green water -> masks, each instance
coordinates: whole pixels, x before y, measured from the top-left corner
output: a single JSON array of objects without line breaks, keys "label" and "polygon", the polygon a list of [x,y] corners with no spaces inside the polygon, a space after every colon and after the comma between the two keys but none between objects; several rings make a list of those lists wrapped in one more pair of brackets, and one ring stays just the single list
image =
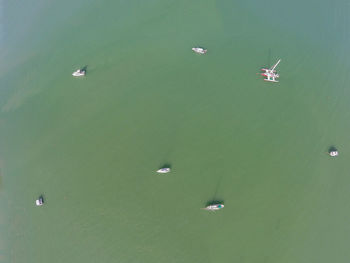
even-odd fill
[{"label": "green water", "polygon": [[[165,0],[133,1],[51,0],[1,1],[0,12],[0,262],[75,262],[112,262],[149,263],[160,262],[209,263],[213,262],[272,263],[348,262],[350,234],[350,181],[348,157],[350,153],[350,113],[349,109],[350,89],[350,5],[347,0],[325,1],[293,1]],[[280,83],[265,83],[257,73],[262,66],[269,66],[280,58]],[[210,200],[223,200],[226,208],[216,213],[200,210]],[[87,65],[87,76],[79,79],[71,76],[72,71]],[[154,172],[165,163],[172,166],[170,175],[159,175]],[[340,156],[332,159],[325,153],[332,144],[339,148]],[[190,48],[200,45],[208,49],[206,56],[195,55]],[[33,201],[42,193],[46,204],[37,208]]]}]

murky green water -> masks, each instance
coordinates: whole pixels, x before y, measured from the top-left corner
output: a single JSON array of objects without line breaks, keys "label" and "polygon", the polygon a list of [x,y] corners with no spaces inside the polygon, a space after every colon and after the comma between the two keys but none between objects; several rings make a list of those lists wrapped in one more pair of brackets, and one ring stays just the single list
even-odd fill
[{"label": "murky green water", "polygon": [[[0,262],[100,262],[186,262],[294,263],[327,262],[347,263],[349,258],[350,220],[349,130],[350,68],[350,4],[346,1],[266,1],[159,1],[30,0],[26,1],[0,1],[0,165],[1,169],[0,198]],[[257,73],[261,67],[273,64],[279,58],[283,59],[279,67],[280,84],[265,83]],[[216,213],[210,213],[199,209],[212,199],[225,201],[225,209]],[[71,77],[72,71],[87,65],[88,75],[79,79]],[[340,156],[332,160],[325,152],[332,144],[339,148]],[[159,175],[154,172],[165,163],[172,166],[170,175]],[[209,48],[206,56],[198,56],[190,49],[197,45]],[[35,208],[34,201],[42,193],[46,204]]]}]

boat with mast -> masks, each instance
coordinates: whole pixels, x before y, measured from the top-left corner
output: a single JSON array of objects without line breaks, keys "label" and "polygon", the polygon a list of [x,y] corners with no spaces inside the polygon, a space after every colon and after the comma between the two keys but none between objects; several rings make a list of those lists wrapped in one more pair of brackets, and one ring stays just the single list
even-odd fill
[{"label": "boat with mast", "polygon": [[193,51],[198,54],[206,54],[207,50],[203,48],[199,47],[195,47],[191,49],[193,50],[191,51]]},{"label": "boat with mast", "polygon": [[216,204],[211,204],[202,209],[210,211],[216,211],[221,209],[224,208],[224,204],[220,203]]},{"label": "boat with mast", "polygon": [[334,150],[329,151],[329,155],[332,157],[335,157],[339,155],[339,152],[338,151],[334,149]]},{"label": "boat with mast", "polygon": [[158,170],[157,169],[157,173],[168,173],[172,170],[168,167],[163,167],[165,168],[162,168]]},{"label": "boat with mast", "polygon": [[78,69],[78,70],[72,73],[72,75],[75,77],[79,77],[87,75],[86,74],[86,70],[84,69]]},{"label": "boat with mast", "polygon": [[35,201],[36,205],[37,206],[41,206],[45,203],[44,202],[43,196],[41,196]]},{"label": "boat with mast", "polygon": [[273,65],[270,69],[262,68],[261,71],[264,71],[261,75],[266,77],[265,81],[273,82],[277,82],[279,81],[275,79],[278,78],[279,78],[279,74],[276,73],[276,68],[281,61],[281,59],[279,59],[276,64]]}]

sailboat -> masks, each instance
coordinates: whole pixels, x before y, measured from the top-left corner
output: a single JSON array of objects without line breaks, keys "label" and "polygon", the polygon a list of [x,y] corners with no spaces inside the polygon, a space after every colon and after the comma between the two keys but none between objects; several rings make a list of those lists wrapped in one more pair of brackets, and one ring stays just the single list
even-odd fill
[{"label": "sailboat", "polygon": [[210,211],[216,211],[221,209],[225,207],[224,206],[223,204],[212,204],[210,205],[209,205],[204,208],[202,208],[202,209]]},{"label": "sailboat", "polygon": [[337,150],[333,150],[329,152],[329,155],[333,157],[339,156],[337,155],[339,154]]},{"label": "sailboat", "polygon": [[276,73],[276,68],[281,61],[281,59],[279,59],[275,65],[269,69],[265,68],[260,69],[265,72],[260,74],[266,77],[265,81],[274,82],[278,82],[277,78],[279,78],[279,74]]},{"label": "sailboat", "polygon": [[44,204],[44,200],[42,196],[40,196],[36,201],[36,205],[38,206],[42,206]]},{"label": "sailboat", "polygon": [[169,168],[162,168],[158,170],[157,169],[157,173],[168,173],[172,170]]},{"label": "sailboat", "polygon": [[75,77],[85,76],[86,72],[84,69],[79,69],[71,74]]},{"label": "sailboat", "polygon": [[196,47],[192,48],[192,52],[193,51],[196,53],[200,54],[204,54],[208,51],[207,50],[200,47]]}]

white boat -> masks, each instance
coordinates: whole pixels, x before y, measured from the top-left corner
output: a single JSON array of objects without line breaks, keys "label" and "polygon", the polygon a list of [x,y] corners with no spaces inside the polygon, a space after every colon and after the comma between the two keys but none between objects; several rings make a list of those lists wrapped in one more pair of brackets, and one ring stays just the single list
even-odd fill
[{"label": "white boat", "polygon": [[85,70],[79,69],[78,70],[72,73],[72,75],[76,77],[85,76],[86,72]]},{"label": "white boat", "polygon": [[44,203],[43,197],[39,197],[36,201],[36,205],[38,206],[42,206]]},{"label": "white boat", "polygon": [[333,157],[338,156],[338,154],[339,154],[337,150],[333,150],[329,152],[329,155]]},{"label": "white boat", "polygon": [[204,54],[208,51],[207,50],[199,47],[194,47],[196,48],[192,48],[192,52],[193,51],[196,53],[200,54]]},{"label": "white boat", "polygon": [[158,170],[157,169],[157,173],[169,173],[171,169],[169,168],[162,168]]},{"label": "white boat", "polygon": [[204,210],[215,211],[219,210],[225,207],[224,206],[223,204],[212,204],[210,205],[206,206],[208,207],[203,208]]}]

